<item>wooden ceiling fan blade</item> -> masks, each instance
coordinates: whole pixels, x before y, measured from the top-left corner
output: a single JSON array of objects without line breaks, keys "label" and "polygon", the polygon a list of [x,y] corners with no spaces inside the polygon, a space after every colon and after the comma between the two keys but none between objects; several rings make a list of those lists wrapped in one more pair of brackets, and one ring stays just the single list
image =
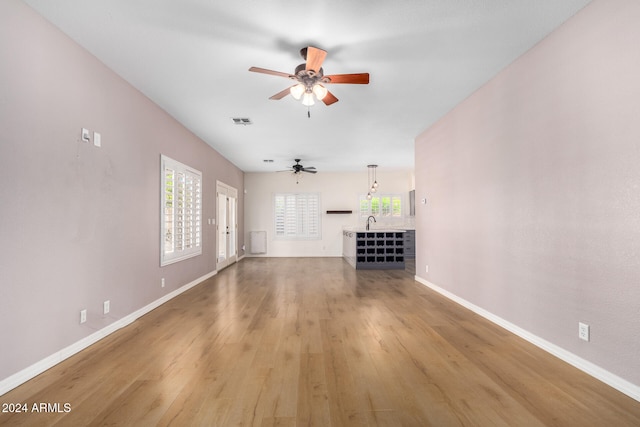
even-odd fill
[{"label": "wooden ceiling fan blade", "polygon": [[331,92],[327,92],[326,96],[321,100],[328,106],[338,101],[338,97],[337,99]]},{"label": "wooden ceiling fan blade", "polygon": [[354,74],[340,74],[324,76],[323,81],[327,80],[327,83],[338,84],[369,84],[369,73],[356,73]]},{"label": "wooden ceiling fan blade", "polygon": [[291,75],[291,74],[262,68],[258,67],[251,67],[248,71],[254,72],[272,75],[279,76],[287,78],[295,79],[295,76]]},{"label": "wooden ceiling fan blade", "polygon": [[290,94],[290,88],[287,88],[282,91],[270,97],[269,99],[275,100],[279,100]]},{"label": "wooden ceiling fan blade", "polygon": [[312,70],[316,73],[319,73],[320,69],[325,58],[327,54],[327,52],[321,49],[316,48],[308,45],[306,55],[306,71]]},{"label": "wooden ceiling fan blade", "polygon": [[307,168],[301,170],[304,172],[309,173],[310,173],[314,174],[318,172],[315,170],[310,170]]}]

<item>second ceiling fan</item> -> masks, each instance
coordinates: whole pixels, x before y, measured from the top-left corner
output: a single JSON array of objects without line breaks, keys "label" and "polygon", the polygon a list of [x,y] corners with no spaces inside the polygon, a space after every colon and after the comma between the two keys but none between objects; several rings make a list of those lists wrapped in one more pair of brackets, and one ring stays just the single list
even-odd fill
[{"label": "second ceiling fan", "polygon": [[306,62],[297,66],[293,74],[275,71],[257,67],[251,67],[249,71],[284,77],[298,82],[290,87],[270,97],[270,99],[277,100],[281,99],[290,94],[297,100],[302,100],[303,105],[309,107],[315,103],[314,98],[322,101],[326,105],[330,105],[338,101],[336,97],[326,89],[325,84],[369,84],[369,73],[324,75],[322,64],[328,52],[321,49],[311,46],[301,49],[300,54]]},{"label": "second ceiling fan", "polygon": [[318,173],[317,172],[316,168],[312,166],[310,167],[306,167],[300,164],[301,159],[294,159],[296,163],[292,165],[290,169],[278,171],[281,172],[292,172],[296,179],[296,184],[298,184],[303,172],[314,174]]}]

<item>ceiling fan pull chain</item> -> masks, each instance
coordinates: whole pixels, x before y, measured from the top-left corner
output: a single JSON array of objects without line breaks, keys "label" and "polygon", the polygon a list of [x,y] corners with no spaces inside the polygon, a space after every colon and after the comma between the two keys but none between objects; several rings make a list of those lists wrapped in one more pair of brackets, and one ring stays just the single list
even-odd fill
[{"label": "ceiling fan pull chain", "polygon": [[308,107],[308,118],[310,118],[310,107]]}]

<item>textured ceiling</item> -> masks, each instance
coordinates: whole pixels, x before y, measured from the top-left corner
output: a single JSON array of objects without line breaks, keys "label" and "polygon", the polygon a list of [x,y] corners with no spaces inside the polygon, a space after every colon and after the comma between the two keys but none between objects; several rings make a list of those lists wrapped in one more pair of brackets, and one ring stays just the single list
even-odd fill
[{"label": "textured ceiling", "polygon": [[[414,138],[504,68],[582,8],[590,0],[397,0],[332,0],[308,2],[289,0],[258,1],[254,0],[24,0],[30,5],[245,172],[286,169],[297,158],[321,171],[366,170],[366,164],[376,163],[384,170],[413,169]],[[315,104],[308,119],[306,108],[289,96],[277,102],[267,98],[291,85],[285,78],[248,72],[251,65],[289,73],[303,61],[298,51],[309,44],[329,51],[323,66],[326,74],[370,72],[370,85],[332,85],[328,87],[340,101],[333,105]],[[233,125],[232,117],[249,117],[254,124],[246,126]]]}]

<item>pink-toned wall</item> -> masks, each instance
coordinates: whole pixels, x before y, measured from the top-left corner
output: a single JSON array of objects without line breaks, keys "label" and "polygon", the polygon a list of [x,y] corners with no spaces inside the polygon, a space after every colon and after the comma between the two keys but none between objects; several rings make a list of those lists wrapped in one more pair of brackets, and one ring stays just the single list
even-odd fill
[{"label": "pink-toned wall", "polygon": [[[636,0],[596,0],[499,74],[416,139],[416,182],[417,276],[635,385],[640,385],[640,24],[640,3]],[[578,321],[591,325],[591,342],[578,340]]]},{"label": "pink-toned wall", "polygon": [[[241,171],[23,3],[16,0],[1,0],[0,5],[0,201],[0,381],[105,327],[184,285],[215,271],[215,225],[205,225],[203,255],[161,268],[159,264],[160,155],[164,154],[203,171],[203,218],[215,218],[215,184],[220,180],[242,191],[244,175]],[[79,140],[82,126],[102,134],[102,149]],[[110,299],[112,313],[102,316],[102,302]],[[80,309],[88,309],[88,323],[79,325]],[[239,199],[240,236],[245,236],[242,228],[243,200]],[[163,276],[166,284],[164,289],[159,284]]]}]

